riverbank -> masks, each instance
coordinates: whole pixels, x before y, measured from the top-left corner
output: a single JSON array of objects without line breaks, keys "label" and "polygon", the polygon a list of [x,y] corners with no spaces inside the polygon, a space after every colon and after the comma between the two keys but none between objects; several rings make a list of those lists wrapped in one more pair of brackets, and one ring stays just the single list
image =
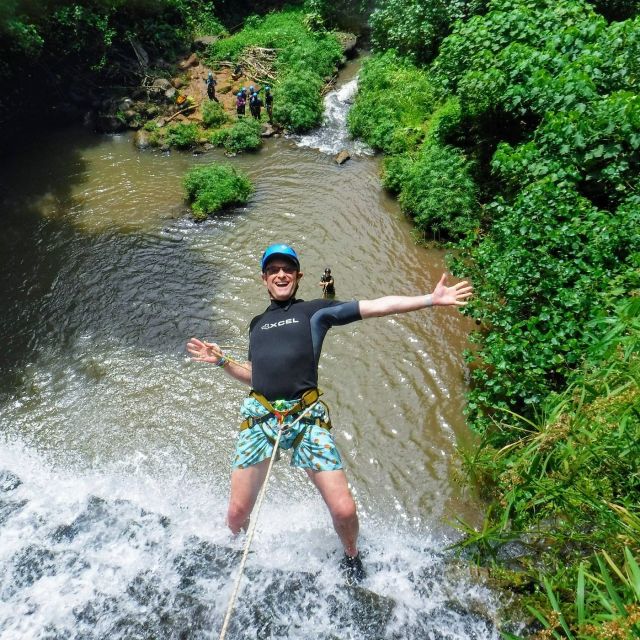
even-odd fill
[{"label": "riverbank", "polygon": [[[351,131],[385,153],[383,179],[424,239],[455,248],[459,257],[450,264],[455,273],[473,279],[477,294],[468,311],[479,323],[475,349],[468,354],[474,380],[467,407],[470,426],[483,437],[479,450],[466,456],[468,475],[491,505],[483,528],[466,527],[467,547],[517,591],[521,589],[541,614],[542,623],[555,638],[591,638],[610,631],[601,621],[594,584],[620,569],[619,577],[634,571],[625,549],[638,553],[640,542],[637,478],[640,434],[638,415],[637,329],[628,324],[640,292],[640,211],[637,109],[635,44],[640,25],[638,16],[610,24],[588,4],[568,1],[531,6],[524,2],[491,6],[486,14],[456,23],[433,57],[421,65],[414,62],[426,53],[409,49],[407,58],[380,52],[362,70],[360,92],[350,118]],[[633,608],[634,590],[622,580],[611,587],[626,605]],[[611,626],[633,624],[633,615],[620,606],[611,615]],[[602,348],[603,335],[625,341],[625,347]],[[585,575],[596,576],[584,591]]]}]

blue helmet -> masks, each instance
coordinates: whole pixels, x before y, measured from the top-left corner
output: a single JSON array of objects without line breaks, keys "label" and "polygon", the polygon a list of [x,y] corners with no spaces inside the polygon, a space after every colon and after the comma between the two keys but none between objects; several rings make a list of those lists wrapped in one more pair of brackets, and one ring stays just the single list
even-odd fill
[{"label": "blue helmet", "polygon": [[261,268],[263,273],[267,264],[270,259],[277,256],[286,258],[292,261],[298,270],[300,269],[300,263],[297,255],[293,248],[285,244],[272,244],[263,253],[261,261]]},{"label": "blue helmet", "polygon": [[265,86],[265,91],[270,91],[270,86]]}]

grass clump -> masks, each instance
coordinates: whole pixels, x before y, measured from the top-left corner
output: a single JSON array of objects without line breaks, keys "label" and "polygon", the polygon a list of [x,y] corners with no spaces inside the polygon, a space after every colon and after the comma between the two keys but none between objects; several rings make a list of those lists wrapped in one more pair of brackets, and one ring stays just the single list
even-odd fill
[{"label": "grass clump", "polygon": [[229,118],[222,105],[214,101],[205,101],[202,106],[202,121],[205,128],[216,128],[228,122]]},{"label": "grass clump", "polygon": [[203,220],[209,215],[215,213],[228,206],[239,204],[245,204],[253,191],[253,186],[249,178],[229,164],[212,163],[208,165],[196,167],[189,171],[183,179],[188,201],[191,205],[193,215],[196,220]]},{"label": "grass clump", "polygon": [[[514,539],[526,539],[534,557],[520,559],[523,571],[540,583],[540,590],[547,595],[546,606],[538,597],[534,608],[545,627],[554,629],[553,638],[631,638],[639,635],[606,636],[603,620],[627,627],[632,607],[637,614],[640,576],[634,568],[636,591],[611,586],[601,552],[606,551],[609,568],[617,564],[633,568],[632,550],[637,557],[640,550],[640,425],[640,297],[621,302],[613,316],[603,315],[586,327],[595,338],[584,366],[575,373],[569,387],[562,393],[549,398],[538,421],[519,418],[506,410],[486,433],[478,450],[465,456],[468,472],[484,489],[492,505],[481,533],[469,529],[465,544],[476,550],[482,559],[496,559],[501,544]],[[602,605],[606,592],[616,606]],[[630,624],[637,631],[638,616]],[[591,581],[591,594],[584,585]],[[588,628],[601,630],[591,635]],[[517,427],[518,439],[512,438]]]},{"label": "grass clump", "polygon": [[191,148],[197,144],[201,135],[201,128],[195,123],[176,123],[167,127],[164,133],[164,141],[171,146],[181,149],[187,149]]},{"label": "grass clump", "polygon": [[253,151],[258,149],[261,144],[261,123],[252,118],[243,118],[229,127],[218,129],[212,132],[209,137],[210,143],[219,146],[223,146],[228,153],[235,154],[242,151]]},{"label": "grass clump", "polygon": [[371,146],[388,154],[395,154],[415,150],[424,139],[427,133],[431,116],[437,105],[432,85],[426,72],[405,59],[400,57],[392,50],[377,56],[373,56],[364,63],[360,75],[360,88],[355,104],[348,114],[348,126],[352,135],[363,139]]}]

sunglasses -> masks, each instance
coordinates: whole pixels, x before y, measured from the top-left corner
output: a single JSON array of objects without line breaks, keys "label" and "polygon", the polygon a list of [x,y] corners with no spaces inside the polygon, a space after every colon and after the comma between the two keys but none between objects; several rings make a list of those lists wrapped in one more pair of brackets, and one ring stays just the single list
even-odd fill
[{"label": "sunglasses", "polygon": [[281,270],[286,274],[292,274],[297,271],[296,267],[292,265],[281,266],[277,266],[267,266],[264,271],[267,276],[272,276],[278,274]]}]

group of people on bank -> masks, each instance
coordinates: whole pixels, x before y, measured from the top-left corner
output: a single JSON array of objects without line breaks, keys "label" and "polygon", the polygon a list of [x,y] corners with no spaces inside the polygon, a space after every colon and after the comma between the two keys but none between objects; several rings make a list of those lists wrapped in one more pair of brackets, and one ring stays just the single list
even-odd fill
[{"label": "group of people on bank", "polygon": [[[270,86],[264,86],[264,101],[260,96],[261,89],[251,85],[248,89],[244,86],[236,95],[236,111],[239,119],[246,115],[246,106],[249,105],[249,110],[252,117],[257,120],[260,120],[263,106],[266,110],[270,124],[272,121],[273,97]],[[205,81],[209,100],[219,102],[216,93],[216,88],[217,82],[215,76],[210,71]]]},{"label": "group of people on bank", "polygon": [[236,107],[238,118],[244,117],[246,113],[246,106],[248,102],[251,116],[256,120],[260,120],[262,108],[265,107],[269,118],[269,122],[272,122],[273,97],[270,86],[264,86],[264,99],[263,101],[258,93],[262,90],[251,85],[248,90],[244,86],[236,95]]}]

